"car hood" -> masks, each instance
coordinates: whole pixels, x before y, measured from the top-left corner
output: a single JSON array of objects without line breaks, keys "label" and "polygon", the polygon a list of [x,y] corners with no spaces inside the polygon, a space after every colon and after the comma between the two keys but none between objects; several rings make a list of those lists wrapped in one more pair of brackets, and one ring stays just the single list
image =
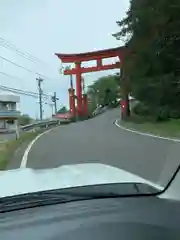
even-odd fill
[{"label": "car hood", "polygon": [[95,163],[85,163],[87,164],[65,165],[56,168],[40,170],[35,170],[28,168],[23,168],[11,170],[4,171],[0,171],[0,197],[10,196],[15,195],[33,192],[64,188],[75,187],[79,186],[100,184],[111,183],[123,183],[128,182],[145,183],[162,190],[162,187],[124,170],[107,165]]}]

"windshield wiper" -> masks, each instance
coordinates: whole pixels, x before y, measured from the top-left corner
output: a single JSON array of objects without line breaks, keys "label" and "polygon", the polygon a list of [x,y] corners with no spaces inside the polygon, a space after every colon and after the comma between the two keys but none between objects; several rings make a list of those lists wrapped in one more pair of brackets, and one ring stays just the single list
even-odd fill
[{"label": "windshield wiper", "polygon": [[86,197],[80,196],[76,196],[69,194],[52,193],[47,191],[47,192],[28,193],[28,194],[21,195],[9,197],[7,197],[0,199],[0,213],[10,211],[18,210],[28,208],[39,207],[37,206],[51,205],[55,204],[68,202],[71,201],[82,200]]},{"label": "windshield wiper", "polygon": [[86,200],[102,198],[119,197],[121,196],[114,193],[102,194],[95,194],[91,193],[87,194],[77,194],[73,192],[71,193],[51,193],[47,192],[27,193],[29,194],[23,195],[15,196],[0,200],[0,213],[10,211],[18,210],[27,208],[31,208],[40,206],[51,205],[69,202],[75,201]]},{"label": "windshield wiper", "polygon": [[105,198],[125,197],[145,195],[149,195],[156,192],[154,188],[144,184],[130,183],[118,183],[116,184],[110,184],[94,185],[78,187],[45,191],[32,193],[23,194],[9,197],[0,198],[0,213],[10,211],[18,210],[27,208],[31,208],[41,206],[50,205],[69,202],[74,201],[87,200]]}]

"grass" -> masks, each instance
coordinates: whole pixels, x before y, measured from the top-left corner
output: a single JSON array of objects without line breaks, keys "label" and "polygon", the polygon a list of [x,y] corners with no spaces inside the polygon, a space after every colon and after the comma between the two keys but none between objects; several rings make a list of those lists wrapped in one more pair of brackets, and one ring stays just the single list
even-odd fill
[{"label": "grass", "polygon": [[180,119],[171,119],[167,121],[161,122],[157,122],[153,121],[150,119],[144,118],[134,115],[130,117],[125,121],[120,120],[120,124],[125,127],[130,128],[130,129],[153,134],[165,137],[169,137],[178,138],[180,137]]},{"label": "grass", "polygon": [[4,142],[0,143],[0,170],[5,170],[8,164],[12,159],[15,152],[23,143],[28,143],[36,137],[36,136],[42,132],[43,131],[38,131],[36,132],[31,132],[25,133],[17,140],[13,140],[6,142]]}]

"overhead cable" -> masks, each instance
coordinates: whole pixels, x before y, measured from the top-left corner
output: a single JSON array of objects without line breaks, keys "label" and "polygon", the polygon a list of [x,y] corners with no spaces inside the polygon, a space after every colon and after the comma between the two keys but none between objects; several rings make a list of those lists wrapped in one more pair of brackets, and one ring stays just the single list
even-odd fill
[{"label": "overhead cable", "polygon": [[11,43],[3,38],[4,37],[0,37],[0,45],[5,48],[16,52],[16,53],[22,57],[23,57],[32,62],[37,63],[46,64],[41,60],[40,60],[36,57],[26,52],[21,50]]},{"label": "overhead cable", "polygon": [[[24,79],[14,76],[10,75],[4,72],[0,72],[0,74],[12,79],[17,79],[17,80],[24,81]],[[48,97],[51,96],[49,94],[43,93],[44,96]],[[21,90],[21,91],[24,91],[24,90]],[[26,91],[26,92],[29,92],[29,91]],[[20,89],[19,90],[20,90]]]}]

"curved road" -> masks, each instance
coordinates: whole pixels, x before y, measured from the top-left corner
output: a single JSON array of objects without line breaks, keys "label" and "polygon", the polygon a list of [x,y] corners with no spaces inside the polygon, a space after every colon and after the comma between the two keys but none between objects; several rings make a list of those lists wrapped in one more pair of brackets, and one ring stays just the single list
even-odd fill
[{"label": "curved road", "polygon": [[[38,169],[57,167],[59,165],[80,163],[99,162],[122,168],[139,175],[149,180],[158,181],[160,177],[165,181],[169,176],[168,174],[173,170],[174,172],[174,167],[179,161],[178,157],[180,151],[179,144],[173,142],[140,135],[125,131],[113,124],[114,120],[119,117],[120,112],[116,109],[105,113],[93,119],[86,121],[63,126],[52,130],[48,133],[42,136],[33,146],[28,155],[27,167]],[[163,168],[163,174],[161,177],[162,170]]]}]

